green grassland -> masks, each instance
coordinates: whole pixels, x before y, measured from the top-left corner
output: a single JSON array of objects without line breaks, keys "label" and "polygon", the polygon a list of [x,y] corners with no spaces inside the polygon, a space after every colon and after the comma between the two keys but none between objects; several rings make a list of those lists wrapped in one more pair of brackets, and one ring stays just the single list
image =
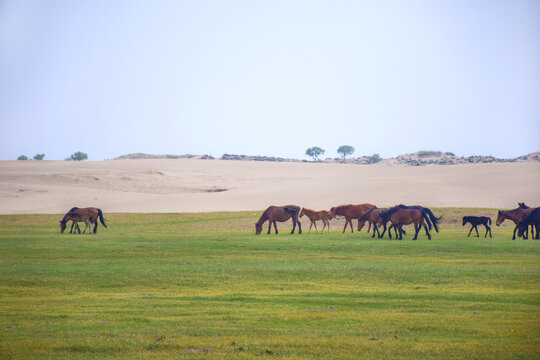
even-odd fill
[{"label": "green grassland", "polygon": [[289,234],[291,223],[279,224],[280,235],[254,235],[254,223],[262,212],[237,212],[186,214],[106,214],[110,228],[99,227],[97,235],[59,234],[58,215],[0,215],[0,359],[201,359],[410,359],[430,358],[495,359],[538,359],[540,355],[540,240],[511,240],[513,226],[493,227],[493,239],[466,238],[469,227],[460,227],[460,215],[494,215],[495,210],[444,208],[434,212],[445,217],[440,232],[429,242],[422,232],[417,241],[411,241],[411,228],[404,240],[372,239],[366,231],[343,234],[335,223],[330,234]]}]

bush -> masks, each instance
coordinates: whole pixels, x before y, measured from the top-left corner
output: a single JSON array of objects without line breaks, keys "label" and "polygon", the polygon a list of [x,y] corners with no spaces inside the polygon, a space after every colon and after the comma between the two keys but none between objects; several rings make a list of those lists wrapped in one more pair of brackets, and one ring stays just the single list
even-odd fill
[{"label": "bush", "polygon": [[82,161],[88,159],[88,155],[85,153],[79,151],[75,153],[70,156],[70,160],[77,161]]},{"label": "bush", "polygon": [[36,160],[43,160],[45,156],[45,154],[36,154],[33,159]]},{"label": "bush", "polygon": [[373,164],[378,162],[382,160],[382,159],[378,153],[376,153],[369,157],[368,158],[368,162],[369,164]]},{"label": "bush", "polygon": [[24,155],[22,155],[18,157],[17,160],[28,160],[28,158]]}]

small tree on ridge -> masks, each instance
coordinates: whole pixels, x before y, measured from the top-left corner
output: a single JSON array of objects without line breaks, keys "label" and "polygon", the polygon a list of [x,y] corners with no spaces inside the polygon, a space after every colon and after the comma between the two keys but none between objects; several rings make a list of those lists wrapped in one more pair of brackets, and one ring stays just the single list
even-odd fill
[{"label": "small tree on ridge", "polygon": [[313,158],[314,163],[315,162],[317,161],[319,156],[323,154],[324,154],[325,150],[319,147],[315,146],[307,149],[305,154]]},{"label": "small tree on ridge", "polygon": [[337,152],[342,155],[343,162],[344,160],[345,162],[345,158],[347,155],[351,155],[355,151],[354,147],[353,147],[349,145],[343,145],[338,148]]}]

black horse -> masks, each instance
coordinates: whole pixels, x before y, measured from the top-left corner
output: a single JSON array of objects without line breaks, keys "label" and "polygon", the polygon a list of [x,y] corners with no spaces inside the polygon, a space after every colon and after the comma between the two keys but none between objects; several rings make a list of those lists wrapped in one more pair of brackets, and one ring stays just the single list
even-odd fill
[{"label": "black horse", "polygon": [[[523,237],[527,230],[529,225],[535,227],[536,231],[536,237],[533,232],[533,234],[531,234],[531,238],[540,239],[540,208],[535,208],[532,212],[525,216],[521,221],[518,226],[518,237]],[[526,239],[526,237],[523,238]]]},{"label": "black horse", "polygon": [[491,239],[492,237],[491,229],[489,225],[491,225],[491,220],[489,217],[481,216],[482,217],[474,216],[463,216],[462,226],[466,225],[466,223],[470,223],[472,226],[469,232],[468,237],[469,237],[473,229],[475,229],[477,234],[477,238],[479,235],[477,227],[479,225],[484,225],[486,229],[486,232],[485,237],[487,237],[488,231]]}]

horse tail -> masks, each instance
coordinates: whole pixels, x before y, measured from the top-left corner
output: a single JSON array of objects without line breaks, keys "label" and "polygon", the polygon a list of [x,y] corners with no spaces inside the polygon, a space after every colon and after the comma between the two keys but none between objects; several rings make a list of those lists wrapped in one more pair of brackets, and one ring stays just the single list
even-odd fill
[{"label": "horse tail", "polygon": [[[103,216],[103,214],[101,210],[102,209],[98,209],[98,214],[100,221],[105,228],[107,228],[107,226],[105,222],[105,220]],[[96,222],[97,224],[97,221]]]},{"label": "horse tail", "polygon": [[[423,210],[421,210],[422,216],[428,225],[429,230],[433,229],[432,228],[432,221],[430,221],[430,217],[428,212]],[[438,231],[436,225],[434,225],[434,226],[438,233]],[[435,224],[434,222],[433,224]]]},{"label": "horse tail", "polygon": [[426,212],[430,219],[433,224],[434,229],[435,227],[436,232],[439,232],[438,227],[438,222],[441,220],[442,216],[438,218],[437,218],[429,208],[424,208],[422,209]]},{"label": "horse tail", "polygon": [[492,221],[490,217],[487,218],[488,222],[488,225],[491,225]]}]

